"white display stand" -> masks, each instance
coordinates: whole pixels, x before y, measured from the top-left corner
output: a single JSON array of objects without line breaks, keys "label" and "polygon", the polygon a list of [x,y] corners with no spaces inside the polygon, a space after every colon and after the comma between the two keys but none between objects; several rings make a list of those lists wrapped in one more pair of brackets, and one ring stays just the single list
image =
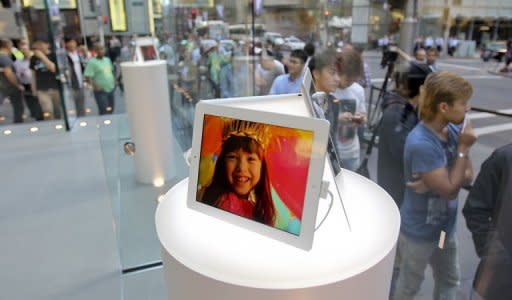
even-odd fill
[{"label": "white display stand", "polygon": [[[349,227],[336,192],[333,206],[323,225],[316,231],[312,251],[305,251],[222,221],[190,209],[186,205],[188,179],[183,180],[170,190],[159,205],[156,214],[156,228],[162,247],[162,255],[168,293],[168,299],[221,299],[226,300],[329,299],[383,300],[388,297],[395,253],[395,247],[399,232],[400,222],[399,212],[392,198],[375,183],[351,171],[343,170],[336,180],[340,186],[340,190],[350,223]],[[321,220],[327,211],[329,200],[320,199],[317,221]],[[331,182],[331,191],[335,192],[331,170],[326,167],[323,178]]]},{"label": "white display stand", "polygon": [[125,99],[128,118],[132,139],[135,144],[135,173],[137,182],[160,184],[176,175],[175,170],[172,166],[173,157],[172,142],[173,137],[169,99],[169,91],[167,77],[167,67],[165,61],[149,61],[147,62],[127,62],[121,63],[121,68],[125,90]]}]

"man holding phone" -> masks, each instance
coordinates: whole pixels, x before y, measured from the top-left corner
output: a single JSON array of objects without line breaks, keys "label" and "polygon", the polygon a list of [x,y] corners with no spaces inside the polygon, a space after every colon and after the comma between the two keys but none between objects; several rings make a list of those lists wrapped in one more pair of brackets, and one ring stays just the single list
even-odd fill
[{"label": "man holding phone", "polygon": [[367,122],[365,98],[364,88],[356,82],[363,72],[363,63],[360,53],[350,46],[345,46],[338,55],[338,62],[340,66],[338,75],[340,79],[338,87],[333,94],[335,98],[327,112],[330,116],[329,120],[335,117],[337,122],[331,122],[331,124],[337,124],[336,128],[331,128],[334,137],[336,137],[336,145],[341,162],[343,167],[356,172],[360,164],[360,144],[357,132],[357,128]]},{"label": "man holding phone", "polygon": [[464,185],[472,181],[473,174],[469,151],[477,138],[470,122],[462,132],[459,125],[463,125],[466,113],[470,110],[469,102],[473,91],[470,83],[458,75],[448,72],[436,72],[429,74],[421,90],[420,115],[421,122],[407,136],[404,152],[404,173],[407,187],[404,194],[404,201],[400,209],[402,222],[399,240],[399,249],[401,257],[400,272],[394,297],[395,300],[412,300],[420,288],[427,265],[432,267],[435,283],[433,299],[455,300],[460,278],[460,273],[455,232],[459,190]]}]

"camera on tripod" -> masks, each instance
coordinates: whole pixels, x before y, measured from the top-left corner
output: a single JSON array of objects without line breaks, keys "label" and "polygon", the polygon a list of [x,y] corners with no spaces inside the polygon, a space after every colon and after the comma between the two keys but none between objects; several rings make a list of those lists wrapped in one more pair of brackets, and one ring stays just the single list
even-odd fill
[{"label": "camera on tripod", "polygon": [[385,51],[383,53],[382,59],[380,64],[382,68],[386,68],[385,67],[395,63],[397,60],[399,55],[398,51],[398,47],[395,45],[389,45]]}]

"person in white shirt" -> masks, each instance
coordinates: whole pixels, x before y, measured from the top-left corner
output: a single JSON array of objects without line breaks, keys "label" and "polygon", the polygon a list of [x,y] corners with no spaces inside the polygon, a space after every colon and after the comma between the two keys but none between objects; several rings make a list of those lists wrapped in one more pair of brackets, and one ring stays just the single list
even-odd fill
[{"label": "person in white shirt", "polygon": [[384,35],[382,38],[378,39],[378,45],[384,53],[387,50],[390,40],[388,36],[389,35]]},{"label": "person in white shirt", "polygon": [[301,85],[303,78],[303,73],[305,61],[307,57],[306,53],[300,49],[296,49],[291,52],[287,62],[289,74],[283,74],[275,78],[269,92],[270,95],[282,94],[297,93],[301,92]]},{"label": "person in white shirt", "polygon": [[423,64],[426,60],[426,53],[425,49],[421,48],[420,48],[415,51],[415,58],[417,62],[423,62]]},{"label": "person in white shirt", "polygon": [[30,111],[31,117],[38,121],[44,120],[43,112],[35,91],[31,88],[32,82],[32,71],[30,68],[30,62],[32,54],[29,47],[27,41],[23,40],[18,45],[19,49],[23,55],[23,59],[17,59],[13,65],[15,73],[19,83],[24,86],[23,97],[26,105]]},{"label": "person in white shirt", "polygon": [[362,58],[359,52],[349,47],[345,47],[338,55],[338,62],[340,65],[339,79],[340,78],[338,87],[332,95],[337,99],[332,102],[334,107],[326,108],[332,112],[326,112],[326,114],[337,118],[337,126],[335,134],[336,146],[343,167],[355,171],[360,166],[360,144],[358,134],[358,128],[367,122],[365,96],[364,88],[356,82],[363,72],[363,63]]},{"label": "person in white shirt", "polygon": [[439,69],[436,63],[436,61],[438,57],[438,52],[436,48],[431,48],[427,50],[426,55],[426,62],[429,68],[430,68],[432,72],[436,72],[440,70]]},{"label": "person in white shirt", "polygon": [[264,50],[260,54],[260,62],[257,64],[255,73],[256,93],[258,95],[268,95],[273,82],[276,77],[285,73],[283,64],[274,58],[271,52]]},{"label": "person in white shirt", "polygon": [[458,40],[453,36],[451,36],[448,41],[448,54],[451,56],[453,56],[457,47],[458,43]]},{"label": "person in white shirt", "polygon": [[443,50],[444,42],[444,38],[440,36],[435,39],[436,48],[439,54],[441,54]]},{"label": "person in white shirt", "polygon": [[433,36],[428,36],[425,40],[424,42],[425,46],[426,49],[430,49],[430,48],[434,47],[434,41],[432,37]]},{"label": "person in white shirt", "polygon": [[73,92],[73,97],[78,118],[85,115],[84,93],[83,86],[83,76],[84,62],[82,61],[82,57],[78,54],[77,47],[77,43],[75,39],[69,38],[65,38],[65,46],[67,53],[68,62],[69,68],[69,78]]}]

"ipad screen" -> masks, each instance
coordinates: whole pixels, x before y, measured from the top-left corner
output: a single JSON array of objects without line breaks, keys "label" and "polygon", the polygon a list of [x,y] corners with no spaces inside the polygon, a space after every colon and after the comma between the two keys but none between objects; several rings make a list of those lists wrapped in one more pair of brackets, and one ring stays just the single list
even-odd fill
[{"label": "ipad screen", "polygon": [[140,48],[144,61],[156,60],[157,58],[157,54],[154,46],[152,45],[143,45],[145,46],[140,46]]},{"label": "ipad screen", "polygon": [[204,114],[196,201],[203,203],[242,217],[276,228],[295,235],[300,235],[305,196],[313,144],[314,135],[312,131]]}]

